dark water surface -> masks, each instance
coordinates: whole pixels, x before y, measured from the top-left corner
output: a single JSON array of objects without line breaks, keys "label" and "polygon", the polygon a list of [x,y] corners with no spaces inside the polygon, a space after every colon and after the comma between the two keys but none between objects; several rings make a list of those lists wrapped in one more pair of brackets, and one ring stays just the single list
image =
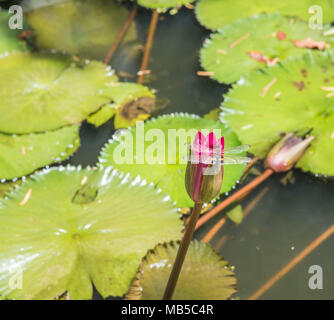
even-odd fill
[{"label": "dark water surface", "polygon": [[[334,182],[325,182],[296,170],[294,173],[295,183],[284,186],[280,181],[284,175],[276,175],[272,177],[244,200],[242,204],[245,209],[265,188],[266,193],[238,228],[229,220],[210,243],[215,247],[220,246],[219,251],[235,268],[239,291],[234,298],[246,299],[275,274],[325,230],[334,223]],[[170,101],[167,107],[156,113],[188,112],[203,115],[220,105],[223,95],[229,88],[204,77],[198,77],[195,72],[200,70],[198,55],[203,41],[210,33],[199,25],[192,10],[184,9],[174,16],[163,15],[160,19],[154,41],[149,68],[152,72],[150,87],[157,89],[158,98],[164,98]],[[273,299],[334,299],[334,234],[302,261],[261,297]],[[70,161],[74,165],[94,165],[101,147],[113,133],[112,121],[97,129],[87,124],[83,125],[81,132],[82,146]],[[140,65],[141,55],[138,45],[143,45],[150,20],[151,11],[140,9],[136,22],[138,30],[138,43],[133,45],[120,48],[112,61],[112,65],[118,72],[122,71],[135,75]],[[320,265],[323,270],[323,290],[311,290],[308,286],[309,277],[308,270],[311,265]],[[198,231],[195,236],[200,240],[207,232],[225,213],[221,213]],[[225,235],[227,240],[222,246],[219,245]],[[136,81],[129,77],[127,81]]]}]

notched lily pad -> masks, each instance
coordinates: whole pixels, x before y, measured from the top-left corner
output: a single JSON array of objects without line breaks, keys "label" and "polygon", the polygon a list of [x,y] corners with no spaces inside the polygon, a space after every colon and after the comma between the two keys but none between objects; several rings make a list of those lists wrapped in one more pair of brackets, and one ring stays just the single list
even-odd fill
[{"label": "notched lily pad", "polygon": [[308,51],[307,47],[314,46],[322,50],[329,48],[334,44],[334,36],[324,36],[324,29],[320,30],[312,30],[306,22],[296,18],[289,18],[276,13],[258,15],[240,20],[219,30],[219,33],[212,34],[210,38],[205,41],[201,53],[201,63],[203,68],[211,73],[213,79],[223,83],[231,83],[238,80],[244,74],[267,66],[270,67],[285,59],[303,55]]},{"label": "notched lily pad", "polygon": [[269,69],[265,69],[260,72],[254,72],[235,85],[225,98],[222,108],[221,120],[229,125],[238,135],[242,142],[253,146],[250,151],[262,158],[266,156],[272,145],[280,139],[281,134],[293,132],[299,135],[309,134],[316,136],[297,165],[302,170],[324,175],[334,176],[334,168],[330,159],[334,158],[334,114],[333,110],[334,88],[334,58],[332,53],[321,53],[315,54],[311,52],[301,58],[287,60]]},{"label": "notched lily pad", "polygon": [[93,124],[96,126],[100,126],[110,119],[115,115],[114,124],[116,129],[129,127],[135,125],[137,121],[142,121],[148,119],[155,106],[155,96],[153,92],[146,87],[135,83],[118,83],[111,87],[103,90],[103,95],[108,96],[112,102],[104,106],[99,110],[88,118],[88,122]]},{"label": "notched lily pad", "polygon": [[43,133],[23,135],[14,135],[0,134],[0,180],[7,180],[21,177],[31,173],[37,169],[56,162],[60,162],[68,157],[76,151],[80,144],[79,131],[79,125],[72,125],[53,131]]},{"label": "notched lily pad", "polygon": [[[154,107],[154,98],[150,97],[141,97],[136,100],[130,101],[126,103],[125,104],[120,112],[120,116],[131,121],[132,122],[133,120],[138,121],[138,119],[142,114],[145,118],[149,117],[150,111],[151,113]],[[142,119],[140,120],[146,120],[141,117]]]},{"label": "notched lily pad", "polygon": [[[96,59],[103,59],[117,36],[129,15],[130,12],[113,0],[96,0],[92,1],[78,0],[65,0],[47,1],[43,0],[38,3],[29,0],[25,2],[25,11],[27,21],[33,29],[36,35],[38,45],[43,48],[64,51],[68,53]],[[136,28],[134,22],[130,27],[123,41],[125,43],[136,39]]]},{"label": "notched lily pad", "polygon": [[[165,192],[169,194],[176,203],[179,208],[194,206],[190,199],[186,191],[184,183],[188,149],[186,144],[193,140],[198,130],[206,130],[208,133],[214,129],[219,136],[225,135],[226,146],[231,147],[239,145],[239,141],[231,129],[227,128],[218,121],[207,120],[194,115],[184,114],[173,114],[159,117],[137,125],[136,128],[121,131],[113,137],[101,152],[100,159],[100,163],[104,165],[112,165],[125,172],[129,172],[133,177],[138,174],[149,181],[154,183]],[[243,173],[244,165],[230,165],[225,167],[222,192],[227,192],[235,185]]]},{"label": "notched lily pad", "polygon": [[214,120],[219,120],[219,115],[221,111],[220,108],[216,108],[212,110],[208,113],[203,116],[205,119]]},{"label": "notched lily pad", "polygon": [[[233,272],[226,261],[218,254],[208,244],[194,240],[190,245],[173,297],[176,300],[225,300],[230,298],[236,291],[236,279]],[[179,242],[172,242],[167,244],[160,244],[147,254],[143,261],[128,293],[125,298],[128,300],[161,300],[171,272],[172,266],[176,256],[179,246]]]},{"label": "notched lily pad", "polygon": [[118,80],[113,71],[100,62],[87,60],[85,66],[79,67],[68,57],[57,55],[51,55],[24,53],[16,53],[0,59],[0,132],[11,133],[21,133],[40,132],[56,129],[66,125],[80,123],[90,114],[109,101],[108,97],[104,97],[101,90]]},{"label": "notched lily pad", "polygon": [[[197,18],[202,25],[209,29],[216,30],[234,22],[239,19],[245,18],[252,15],[259,14],[264,12],[269,13],[273,13],[276,11],[283,15],[299,17],[306,21],[319,12],[318,8],[322,8],[323,23],[330,23],[333,21],[334,11],[334,4],[332,0],[317,0],[319,1],[307,0],[298,1],[282,0],[278,1],[274,0],[252,0],[251,2],[242,0],[198,0],[196,7],[196,14]],[[310,8],[315,8],[313,14],[309,12]],[[317,23],[316,18],[314,23]]]},{"label": "notched lily pad", "polygon": [[6,53],[10,53],[16,51],[20,51],[25,50],[26,47],[24,42],[19,39],[19,35],[21,31],[22,30],[14,30],[10,29],[8,24],[10,19],[12,15],[7,12],[2,10],[1,12],[0,10],[0,55],[2,55]]},{"label": "notched lily pad", "polygon": [[[142,258],[157,242],[179,238],[182,224],[168,197],[159,192],[151,185],[140,179],[131,180],[128,175],[120,174],[110,168],[103,170],[83,170],[73,167],[60,167],[34,175],[21,186],[8,196],[8,200],[0,200],[0,296],[7,299],[52,299],[66,292],[69,299],[91,299],[93,292],[93,285],[103,297],[125,295],[137,271]],[[72,202],[73,195],[85,184],[90,184],[92,173],[94,183],[98,182],[98,194],[93,201],[79,204]],[[12,275],[23,275],[23,284],[21,288],[8,285]],[[99,180],[95,175],[98,171]]]}]

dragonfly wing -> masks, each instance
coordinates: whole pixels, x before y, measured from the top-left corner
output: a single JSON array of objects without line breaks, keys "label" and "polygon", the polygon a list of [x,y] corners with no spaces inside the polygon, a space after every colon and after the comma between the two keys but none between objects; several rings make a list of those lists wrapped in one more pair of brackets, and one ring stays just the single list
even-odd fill
[{"label": "dragonfly wing", "polygon": [[224,156],[223,160],[222,161],[224,165],[231,164],[247,164],[251,162],[252,160],[252,158],[247,157],[231,156]]},{"label": "dragonfly wing", "polygon": [[244,152],[250,149],[250,145],[241,145],[239,146],[227,148],[224,151],[224,155],[227,154],[236,154]]}]

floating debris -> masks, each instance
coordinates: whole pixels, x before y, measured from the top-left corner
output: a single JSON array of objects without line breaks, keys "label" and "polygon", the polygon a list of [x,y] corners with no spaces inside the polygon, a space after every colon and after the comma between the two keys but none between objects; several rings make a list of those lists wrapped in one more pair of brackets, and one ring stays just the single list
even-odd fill
[{"label": "floating debris", "polygon": [[265,97],[271,87],[276,83],[277,79],[276,77],[268,83],[263,89],[262,91],[262,95],[261,95],[263,99]]},{"label": "floating debris", "polygon": [[197,75],[200,76],[213,76],[214,74],[214,72],[206,71],[197,71]]},{"label": "floating debris", "polygon": [[292,40],[292,43],[296,46],[300,48],[307,48],[312,49],[325,50],[328,45],[325,41],[317,41],[311,40],[313,39],[309,37],[303,40]]},{"label": "floating debris", "polygon": [[233,42],[230,46],[231,49],[235,47],[240,43],[245,40],[250,36],[250,33],[246,33],[246,34],[237,40]]},{"label": "floating debris", "polygon": [[23,200],[19,203],[20,206],[24,206],[29,200],[31,196],[32,192],[32,188],[30,188],[25,195]]},{"label": "floating debris", "polygon": [[282,31],[278,31],[276,35],[276,36],[278,40],[282,40],[286,39],[287,36],[286,33],[285,33]]},{"label": "floating debris", "polygon": [[138,77],[139,76],[151,74],[151,70],[141,70],[137,72]]},{"label": "floating debris", "polygon": [[253,50],[249,52],[248,51],[248,55],[253,59],[260,62],[265,63],[269,66],[272,66],[279,62],[279,58],[277,57],[272,59],[261,53],[260,51]]}]

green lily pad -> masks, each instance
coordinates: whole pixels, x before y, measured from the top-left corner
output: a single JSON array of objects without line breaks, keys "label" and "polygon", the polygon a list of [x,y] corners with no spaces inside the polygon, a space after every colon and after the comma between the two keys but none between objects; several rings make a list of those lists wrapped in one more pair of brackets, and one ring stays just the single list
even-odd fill
[{"label": "green lily pad", "polygon": [[[36,35],[38,45],[43,48],[67,52],[68,53],[98,59],[103,59],[122,28],[129,15],[129,11],[120,5],[116,1],[108,0],[96,0],[92,1],[74,0],[67,0],[47,1],[43,0],[37,4],[33,2],[31,4],[27,0],[25,9],[27,21],[34,31]],[[135,24],[132,23],[123,41],[123,43],[135,40],[137,36]]]},{"label": "green lily pad", "polygon": [[25,43],[18,38],[19,33],[20,34],[21,30],[14,30],[10,29],[8,24],[9,20],[12,15],[13,14],[10,14],[6,11],[0,11],[0,55],[16,51],[21,51],[25,49]]},{"label": "green lily pad", "polygon": [[333,21],[334,11],[334,4],[332,0],[317,0],[319,1],[307,0],[296,1],[284,0],[279,1],[273,0],[253,0],[249,2],[242,0],[199,0],[196,6],[196,14],[197,18],[202,25],[209,29],[216,30],[234,22],[239,19],[245,18],[252,15],[263,13],[263,12],[270,13],[277,11],[283,15],[292,16],[297,16],[308,22],[314,14],[309,13],[310,8],[316,5],[322,7],[323,23],[329,23]]},{"label": "green lily pad", "polygon": [[203,116],[206,119],[213,120],[217,120],[219,119],[219,115],[221,111],[220,108],[216,108],[212,110],[208,113]]},{"label": "green lily pad", "polygon": [[[91,299],[93,292],[93,284],[102,296],[121,296],[126,293],[136,273],[142,257],[158,242],[179,238],[182,224],[168,197],[158,192],[153,185],[139,179],[131,180],[128,175],[121,174],[109,167],[104,170],[83,170],[73,167],[61,167],[44,171],[33,176],[8,196],[8,200],[0,200],[0,296],[9,299],[52,299],[66,292],[71,299]],[[73,201],[74,194],[85,185],[89,185],[91,180],[95,181],[99,176],[95,199],[80,204]],[[23,287],[9,286],[11,277],[23,275]]]},{"label": "green lily pad", "polygon": [[334,72],[333,55],[329,53],[323,53],[313,54],[309,53],[301,58],[286,60],[272,68],[252,73],[233,87],[226,97],[222,109],[221,120],[226,123],[236,132],[243,143],[249,143],[252,147],[250,151],[263,159],[272,146],[280,139],[281,133],[294,132],[298,134],[304,134],[311,130],[310,134],[316,137],[296,166],[303,170],[325,175],[334,175],[334,168],[330,160],[334,157],[334,114],[332,105],[334,97]]},{"label": "green lily pad", "polygon": [[113,118],[118,111],[118,106],[112,103],[108,103],[100,108],[98,111],[92,114],[87,118],[87,122],[94,125],[95,127],[99,127],[107,122],[112,118]]},{"label": "green lily pad", "polygon": [[99,126],[105,123],[115,115],[114,126],[116,129],[129,127],[135,125],[137,121],[143,121],[150,117],[150,114],[154,108],[155,100],[155,94],[145,86],[134,83],[117,83],[117,85],[103,90],[103,95],[110,97],[111,103],[104,106],[99,110],[88,118],[87,121],[97,126]]},{"label": "green lily pad", "polygon": [[194,2],[194,0],[138,0],[138,4],[145,7],[153,9],[167,9],[180,6]]},{"label": "green lily pad", "polygon": [[22,133],[39,132],[56,129],[65,125],[78,123],[82,121],[90,114],[109,101],[108,97],[103,96],[100,90],[118,80],[111,69],[99,62],[91,61],[81,67],[74,64],[69,57],[53,55],[38,55],[27,53],[16,53],[0,59],[0,132],[11,133]]},{"label": "green lily pad", "polygon": [[[244,74],[275,63],[284,59],[305,54],[308,49],[297,47],[292,41],[310,38],[314,41],[326,43],[328,47],[334,43],[334,36],[323,36],[324,30],[312,30],[307,23],[295,18],[290,18],[276,14],[264,14],[246,18],[224,27],[218,33],[214,34],[204,42],[204,46],[201,51],[201,63],[203,68],[208,71],[213,73],[212,78],[222,83],[231,83],[239,79]],[[279,37],[280,33],[284,39]]]},{"label": "green lily pad", "polygon": [[[188,148],[186,144],[193,140],[198,130],[206,130],[207,134],[216,128],[216,136],[225,136],[226,147],[230,147],[239,145],[239,141],[231,129],[227,128],[218,121],[207,120],[194,115],[182,114],[172,114],[163,116],[147,121],[145,125],[138,123],[137,127],[119,132],[103,149],[100,156],[100,163],[103,165],[112,165],[124,172],[128,172],[133,176],[139,175],[144,178],[154,183],[165,192],[169,194],[176,203],[179,208],[194,206],[188,195],[185,188],[185,174]],[[225,168],[222,192],[227,192],[234,186],[243,173],[244,165],[228,165]]]},{"label": "green lily pad", "polygon": [[239,224],[242,222],[243,218],[243,213],[242,206],[240,205],[236,205],[233,209],[229,210],[226,214],[230,220],[232,220],[234,223]]},{"label": "green lily pad", "polygon": [[[176,300],[225,300],[230,298],[236,291],[236,279],[227,262],[218,254],[208,244],[194,240],[190,244],[173,297]],[[156,246],[153,250],[148,252],[141,265],[138,273],[126,297],[129,300],[161,300],[170,275],[172,266],[176,256],[179,246],[179,242],[173,242]]]},{"label": "green lily pad", "polygon": [[31,173],[37,169],[50,164],[64,160],[76,151],[80,144],[79,131],[79,125],[74,125],[62,128],[58,130],[42,133],[23,135],[10,135],[0,134],[0,180],[5,179],[15,179]]},{"label": "green lily pad", "polygon": [[0,183],[0,198],[4,197],[13,187],[16,184],[13,182],[6,182],[4,183]]}]

